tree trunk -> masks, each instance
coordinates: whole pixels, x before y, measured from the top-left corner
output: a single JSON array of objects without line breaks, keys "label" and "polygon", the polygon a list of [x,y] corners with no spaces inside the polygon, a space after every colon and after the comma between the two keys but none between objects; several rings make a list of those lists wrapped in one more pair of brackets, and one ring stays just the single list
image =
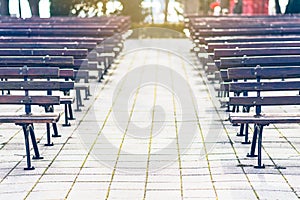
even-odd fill
[{"label": "tree trunk", "polygon": [[151,6],[150,10],[151,22],[153,25],[154,21],[153,8],[153,0],[151,0]]},{"label": "tree trunk", "polygon": [[103,0],[102,3],[103,4],[102,9],[103,14],[106,15],[107,13],[106,14],[107,10],[107,3],[108,1],[107,0]]},{"label": "tree trunk", "polygon": [[164,17],[164,22],[165,24],[168,20],[168,10],[169,0],[165,0],[165,4]]},{"label": "tree trunk", "polygon": [[279,2],[279,0],[275,0],[275,4],[276,14],[281,14],[281,10]]},{"label": "tree trunk", "polygon": [[31,9],[32,16],[39,16],[39,0],[29,0],[30,9]]},{"label": "tree trunk", "polygon": [[287,5],[285,14],[287,14],[300,13],[300,0],[289,0],[288,5]]},{"label": "tree trunk", "polygon": [[242,0],[237,0],[237,2],[235,4],[233,11],[234,14],[242,14],[243,12],[243,4]]},{"label": "tree trunk", "polygon": [[9,16],[10,15],[9,10],[9,5],[8,0],[0,0],[0,5],[1,3],[0,8],[0,12],[1,16]]}]

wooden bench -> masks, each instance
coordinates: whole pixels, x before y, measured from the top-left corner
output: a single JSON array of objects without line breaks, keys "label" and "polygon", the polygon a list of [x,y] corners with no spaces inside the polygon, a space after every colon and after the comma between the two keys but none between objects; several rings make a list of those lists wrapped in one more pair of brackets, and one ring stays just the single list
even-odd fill
[{"label": "wooden bench", "polygon": [[[74,83],[70,82],[69,83],[56,81],[34,81],[38,78],[40,79],[59,78],[59,68],[33,68],[23,67],[19,68],[11,67],[7,68],[0,68],[0,78],[16,78],[24,80],[0,82],[0,90],[23,91],[23,95],[19,93],[6,95],[0,95],[0,104],[7,105],[24,105],[26,111],[22,114],[15,113],[13,114],[1,113],[0,118],[0,123],[14,123],[22,127],[24,133],[27,161],[27,165],[26,170],[31,170],[35,168],[31,164],[29,138],[30,136],[33,147],[35,156],[32,158],[37,159],[42,159],[39,153],[34,131],[33,124],[38,123],[55,124],[59,121],[60,115],[59,113],[32,113],[32,105],[45,106],[60,105],[60,96],[38,95],[32,95],[31,92],[36,91],[63,90],[68,90],[74,86]],[[50,129],[47,129],[47,144],[50,144]]]},{"label": "wooden bench", "polygon": [[[219,96],[221,97],[225,97],[225,99],[220,100],[222,105],[227,107],[227,111],[231,111],[226,98],[229,94],[229,89],[228,84],[233,81],[235,80],[228,78],[227,74],[227,70],[228,68],[243,67],[254,67],[258,65],[265,67],[270,66],[295,66],[300,65],[299,59],[300,55],[275,55],[271,56],[254,56],[232,57],[221,57],[220,61],[220,65],[217,65],[218,69],[220,72],[220,86],[221,87],[217,88],[219,93],[224,94]],[[232,110],[234,112],[239,108],[234,106]]]},{"label": "wooden bench", "polygon": [[[0,43],[6,43],[8,44],[0,44],[0,48],[19,48],[17,43],[22,43],[23,48],[84,48],[90,51],[95,50],[100,57],[96,60],[99,64],[104,66],[104,73],[109,68],[112,63],[112,60],[118,56],[123,47],[123,41],[122,34],[128,30],[130,26],[130,18],[126,17],[115,17],[112,16],[106,17],[87,18],[83,19],[70,17],[41,19],[35,18],[26,19],[10,18],[0,18],[0,32],[2,36],[0,39]],[[103,75],[99,70],[100,77],[99,82],[103,76]],[[88,46],[88,43],[94,43],[94,46]],[[63,43],[67,43],[69,42],[74,44],[60,44]],[[95,68],[90,67],[91,70],[95,70]],[[108,52],[112,55],[107,55]],[[7,42],[11,42],[11,44],[7,43]],[[41,44],[42,41],[45,44]]]},{"label": "wooden bench", "polygon": [[[71,56],[0,56],[0,70],[1,68],[10,67],[25,67],[23,66],[32,67],[46,67],[50,68],[54,67],[58,67],[62,69],[72,69],[72,71],[67,71],[65,70],[63,75],[60,79],[74,80],[74,71],[73,73],[74,65],[74,58]],[[63,98],[62,98],[60,103],[65,105],[65,122],[62,126],[70,126],[70,124],[67,120],[72,120],[74,119],[71,105],[75,102],[73,97],[65,97]],[[77,91],[76,94],[77,94],[76,99],[77,106],[77,110],[80,110],[80,106],[82,105],[80,98],[81,99],[80,93]],[[83,90],[82,89],[82,88],[77,88],[77,90]],[[76,87],[71,88],[76,90]]]},{"label": "wooden bench", "polygon": [[[262,67],[258,66],[253,68],[228,68],[228,77],[232,79],[251,79],[255,78],[257,82],[240,82],[230,83],[230,91],[239,93],[244,92],[255,92],[256,96],[230,97],[229,101],[230,105],[239,105],[247,107],[255,107],[255,113],[231,113],[229,118],[232,123],[247,124],[254,124],[254,130],[251,150],[248,156],[253,158],[255,155],[256,141],[258,136],[258,165],[255,167],[262,168],[265,166],[261,163],[262,155],[261,151],[262,145],[262,138],[263,128],[269,124],[284,123],[300,123],[300,115],[296,114],[282,113],[262,113],[262,107],[267,106],[277,106],[300,105],[300,98],[299,93],[300,83],[299,79],[287,81],[277,80],[279,79],[300,78],[300,66],[290,67]],[[280,91],[280,94],[274,93],[271,95],[265,95],[265,93],[270,91]],[[295,91],[288,95],[281,94],[286,91]],[[248,135],[248,130],[246,130],[246,135]]]},{"label": "wooden bench", "polygon": [[[89,77],[90,78],[95,78],[100,81],[103,77],[103,73],[107,67],[104,62],[103,64],[103,59],[96,50],[97,50],[97,43],[75,42],[30,42],[0,42],[0,49],[9,49],[12,54],[14,53],[18,55],[22,54],[24,48],[24,56],[30,54],[30,51],[25,51],[31,49],[36,49],[31,53],[34,55],[41,55],[44,53],[49,53],[43,55],[56,55],[65,56],[70,55],[74,57],[74,61],[73,65],[74,69],[81,70],[96,71],[98,75]],[[79,55],[80,51],[88,51],[86,52],[82,52],[81,56]],[[41,49],[41,53],[36,52]],[[21,51],[19,52],[15,51],[16,49]],[[106,56],[106,57],[110,58],[112,56]],[[55,52],[56,48],[58,50]],[[78,51],[76,54],[76,49]],[[99,66],[102,65],[103,67]]]}]

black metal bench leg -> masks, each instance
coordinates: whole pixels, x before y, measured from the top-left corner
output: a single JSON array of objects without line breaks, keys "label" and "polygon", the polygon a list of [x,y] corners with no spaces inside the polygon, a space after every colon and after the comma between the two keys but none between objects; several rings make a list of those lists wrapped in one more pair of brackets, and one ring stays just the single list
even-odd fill
[{"label": "black metal bench leg", "polygon": [[84,100],[89,100],[88,95],[89,97],[89,88],[88,86],[85,90],[85,96]]},{"label": "black metal bench leg", "polygon": [[69,118],[69,120],[75,120],[73,113],[72,104],[68,104]]},{"label": "black metal bench leg", "polygon": [[77,107],[75,111],[81,111],[80,106],[82,106],[81,98],[80,91],[81,90],[76,90],[76,103]]},{"label": "black metal bench leg", "polygon": [[247,154],[247,157],[257,157],[257,155],[255,155],[256,141],[257,143],[258,128],[256,124],[254,126],[253,138],[252,141],[251,150],[249,154]]},{"label": "black metal bench leg", "polygon": [[244,130],[245,124],[241,124],[240,126],[240,130],[238,134],[237,132],[237,136],[246,136],[244,134]]},{"label": "black metal bench leg", "polygon": [[52,125],[54,133],[52,136],[53,137],[60,137],[62,136],[58,134],[57,124],[56,123],[52,123]]},{"label": "black metal bench leg", "polygon": [[263,125],[259,125],[258,128],[258,165],[253,168],[265,168],[264,164],[262,164],[262,139]]},{"label": "black metal bench leg", "polygon": [[88,96],[92,96],[91,92],[90,91],[90,87],[88,87],[87,94]]},{"label": "black metal bench leg", "polygon": [[103,74],[102,70],[99,70],[98,73],[98,82],[102,82],[101,81],[103,78]]},{"label": "black metal bench leg", "polygon": [[227,108],[225,112],[231,112],[230,107],[229,103],[228,105],[227,103]]},{"label": "black metal bench leg", "polygon": [[65,123],[61,126],[67,127],[65,126],[70,126],[70,123],[68,121],[69,117],[68,116],[68,107],[66,103],[64,106],[65,119]]},{"label": "black metal bench leg", "polygon": [[245,138],[244,142],[241,143],[243,144],[250,144],[251,143],[249,139],[248,140],[249,128],[249,124],[245,124],[245,136],[244,134]]},{"label": "black metal bench leg", "polygon": [[26,151],[27,167],[23,169],[26,170],[33,170],[34,168],[31,164],[30,152],[29,141],[29,131],[28,124],[26,124],[22,125],[22,126],[24,134],[25,144]]},{"label": "black metal bench leg", "polygon": [[221,97],[221,91],[219,90],[217,94],[217,97]]},{"label": "black metal bench leg", "polygon": [[32,159],[43,159],[43,157],[41,157],[39,152],[36,139],[34,131],[34,127],[32,123],[31,125],[28,125],[30,135],[34,151],[35,154]]},{"label": "black metal bench leg", "polygon": [[46,142],[45,146],[53,146],[53,143],[51,143],[51,137],[50,128],[50,124],[48,123],[46,123],[47,135],[47,144]]},{"label": "black metal bench leg", "polygon": [[236,111],[236,107],[238,106],[233,106],[232,108],[232,112],[235,113]]}]

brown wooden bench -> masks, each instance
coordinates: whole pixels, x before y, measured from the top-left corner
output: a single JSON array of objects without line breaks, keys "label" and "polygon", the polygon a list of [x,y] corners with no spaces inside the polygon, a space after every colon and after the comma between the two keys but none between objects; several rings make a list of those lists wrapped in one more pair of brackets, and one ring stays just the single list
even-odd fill
[{"label": "brown wooden bench", "polygon": [[[300,123],[300,115],[281,112],[283,113],[263,113],[262,108],[266,106],[277,106],[300,105],[300,98],[299,94],[300,84],[300,66],[288,67],[264,67],[256,66],[258,67],[236,68],[228,68],[228,77],[231,79],[251,79],[255,78],[257,82],[240,82],[230,83],[229,87],[231,92],[239,93],[246,92],[255,92],[256,96],[240,96],[230,97],[229,103],[230,105],[243,106],[249,108],[255,106],[255,112],[235,113],[231,113],[229,118],[232,123],[246,124],[245,137],[246,143],[248,138],[248,124],[254,124],[254,130],[252,144],[250,153],[247,155],[250,157],[255,157],[256,140],[258,136],[258,165],[255,167],[262,168],[265,166],[261,163],[262,155],[261,149],[262,147],[262,138],[263,128],[269,124],[286,123]],[[287,91],[293,91],[290,95],[285,95],[282,93]],[[271,95],[266,95],[265,93],[271,91],[277,91]],[[293,77],[293,80],[286,80]],[[285,78],[285,82],[281,80]],[[299,79],[294,80],[295,78]]]},{"label": "brown wooden bench", "polygon": [[[42,81],[35,81],[37,78],[42,79],[55,78],[59,77],[59,68],[33,68],[23,67],[19,68],[13,67],[8,68],[0,68],[0,78],[18,78],[24,80],[0,82],[0,90],[23,91],[23,95],[19,93],[6,95],[0,95],[0,104],[7,105],[24,105],[25,109],[25,112],[20,114],[16,113],[11,114],[1,113],[0,118],[0,123],[13,123],[22,127],[24,133],[26,150],[27,164],[26,170],[31,170],[35,168],[31,164],[29,140],[30,136],[35,154],[34,159],[42,159],[39,153],[34,131],[33,124],[38,123],[55,124],[59,121],[60,115],[59,113],[32,113],[31,107],[34,105],[43,106],[60,105],[60,96],[38,95],[32,95],[31,92],[36,91],[63,90],[68,90],[74,86],[74,83],[70,82],[48,81],[50,80]],[[50,130],[47,130],[47,143],[50,144]]]},{"label": "brown wooden bench", "polygon": [[[73,69],[68,71],[65,70],[64,75],[60,79],[74,80],[74,58],[71,56],[0,56],[0,68],[11,67],[25,67],[23,66],[32,67],[46,67],[50,68],[54,67],[58,67],[62,69]],[[63,97],[61,103],[65,105],[65,121],[64,126],[70,126],[70,124],[67,120],[72,120],[74,119],[71,105],[75,102],[73,97]],[[77,91],[76,94],[77,94],[76,98],[77,108],[76,110],[80,110],[80,106],[83,105],[78,103],[82,102],[80,92]],[[82,90],[82,88],[78,88],[77,90]],[[76,90],[76,87],[71,88]],[[67,95],[68,91],[66,91]]]}]

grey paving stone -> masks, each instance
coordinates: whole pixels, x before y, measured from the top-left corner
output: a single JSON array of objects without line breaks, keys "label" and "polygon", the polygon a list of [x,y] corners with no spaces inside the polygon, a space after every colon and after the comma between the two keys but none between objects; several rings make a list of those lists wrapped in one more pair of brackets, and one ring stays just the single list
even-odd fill
[{"label": "grey paving stone", "polygon": [[[27,194],[29,199],[106,199],[143,199],[145,194],[145,199],[291,199],[299,199],[300,162],[299,158],[300,138],[298,134],[300,128],[298,124],[286,124],[266,127],[263,137],[263,161],[267,168],[258,170],[252,167],[257,163],[257,158],[247,158],[246,155],[249,151],[250,145],[242,145],[243,138],[235,136],[240,127],[233,127],[227,119],[229,115],[221,109],[212,84],[207,81],[203,71],[196,69],[176,55],[172,51],[194,63],[196,59],[189,51],[191,43],[187,39],[157,40],[146,39],[141,41],[133,40],[126,41],[124,55],[120,57],[120,61],[108,72],[103,83],[90,82],[91,90],[93,94],[89,101],[85,101],[81,112],[75,112],[77,120],[72,122],[72,127],[62,127],[60,121],[59,128],[62,138],[53,138],[54,147],[43,147],[46,141],[45,128],[43,124],[35,126],[41,154],[45,156],[43,160],[34,160],[35,171],[24,171],[22,167],[26,166],[23,135],[20,128],[12,124],[0,124],[0,199],[23,199]],[[195,97],[198,108],[190,110],[187,114],[183,114],[189,104],[182,104],[178,98],[173,102],[173,94],[157,83],[141,87],[139,93],[133,92],[130,98],[121,97],[120,108],[115,110],[113,106],[113,94],[126,91],[126,85],[135,81],[127,79],[116,92],[116,88],[121,79],[131,70],[147,64],[151,64],[170,67],[182,77],[190,86]],[[189,145],[185,146],[184,141],[186,134],[178,134],[183,124],[196,127]],[[130,53],[126,51],[136,47],[144,47],[156,45],[173,50],[169,52],[143,49]],[[165,114],[163,120],[159,119],[160,115],[157,108],[153,111],[154,102],[162,108]],[[280,111],[291,112],[286,108],[279,107],[274,109],[268,107],[265,111],[272,112]],[[140,80],[155,78],[153,74],[138,74]],[[20,107],[3,107],[3,111],[13,110],[17,111]],[[116,120],[116,116],[126,114],[131,118],[126,117]],[[164,80],[172,82],[170,74],[166,74]],[[183,86],[179,81],[173,81],[173,86]],[[299,112],[298,107],[294,107],[292,112]],[[153,131],[162,126],[160,132]],[[252,126],[249,134],[252,140]],[[64,111],[61,106],[58,111]],[[185,96],[191,95],[189,91]]]}]

